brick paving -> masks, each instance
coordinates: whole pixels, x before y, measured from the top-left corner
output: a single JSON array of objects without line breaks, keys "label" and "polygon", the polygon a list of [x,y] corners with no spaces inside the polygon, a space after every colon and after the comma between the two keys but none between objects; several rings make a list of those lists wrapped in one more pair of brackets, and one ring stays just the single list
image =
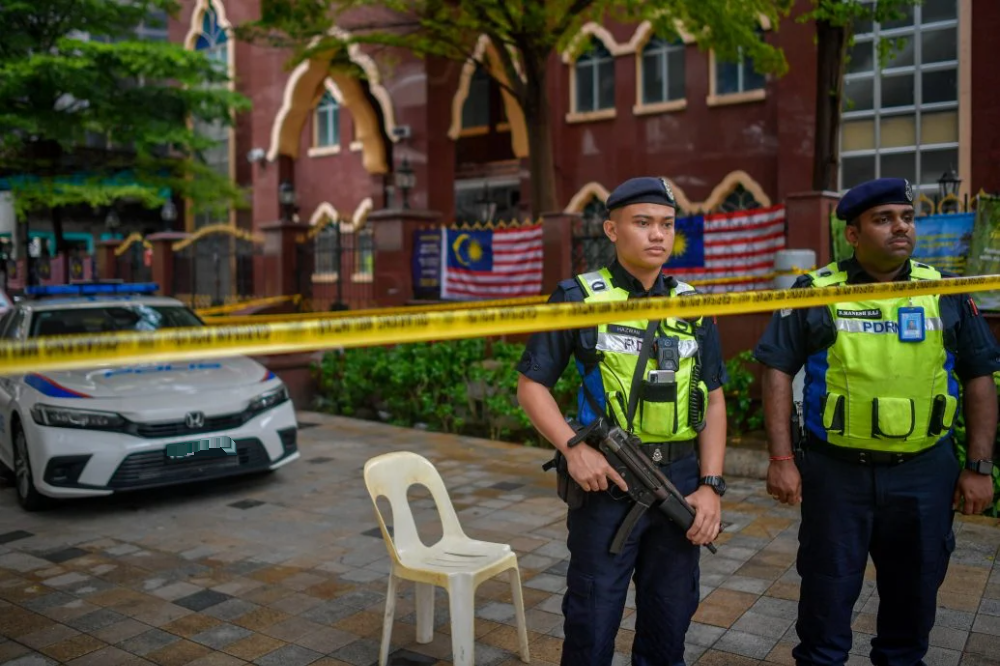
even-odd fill
[{"label": "brick paving", "polygon": [[[223,666],[252,663],[264,666],[368,666],[376,663],[389,562],[360,473],[368,457],[395,450],[413,450],[426,456],[439,468],[469,536],[511,544],[519,555],[533,664],[544,666],[559,662],[562,631],[561,600],[566,585],[565,508],[554,495],[554,477],[539,470],[549,455],[544,451],[468,438],[441,435],[303,412],[300,437],[303,459],[274,474],[67,504],[37,515],[20,512],[10,486],[0,487],[0,664]],[[710,665],[791,664],[798,581],[794,568],[798,511],[772,502],[759,480],[732,479],[724,504],[725,533],[719,538],[719,555],[702,557],[702,602],[688,636],[688,664]],[[928,665],[1000,666],[1000,568],[995,564],[1000,538],[995,521],[977,519],[958,522],[958,547],[944,585]],[[484,583],[477,592],[477,664],[510,666],[519,663],[509,587],[501,578]],[[404,666],[450,664],[450,640],[446,597],[438,593],[435,636],[431,644],[416,644],[413,587],[404,582],[397,605],[392,664]],[[878,600],[871,569],[855,611],[855,650],[848,665],[865,664]],[[615,665],[626,665],[636,619],[631,593],[618,639]],[[440,533],[431,499],[414,496],[415,514],[428,543]]]}]

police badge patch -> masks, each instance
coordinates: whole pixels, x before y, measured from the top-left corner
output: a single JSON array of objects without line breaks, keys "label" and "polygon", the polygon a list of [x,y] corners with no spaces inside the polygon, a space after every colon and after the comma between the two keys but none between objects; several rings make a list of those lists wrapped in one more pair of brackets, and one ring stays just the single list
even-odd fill
[{"label": "police badge patch", "polygon": [[914,196],[913,187],[907,179],[904,179],[905,187],[905,195],[908,201],[912,203]]}]

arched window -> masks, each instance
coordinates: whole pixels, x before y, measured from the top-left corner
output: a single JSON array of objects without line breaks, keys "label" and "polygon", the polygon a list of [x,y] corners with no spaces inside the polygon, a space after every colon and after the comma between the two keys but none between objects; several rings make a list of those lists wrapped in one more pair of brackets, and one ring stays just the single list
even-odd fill
[{"label": "arched window", "polygon": [[315,254],[314,261],[314,273],[330,279],[339,278],[341,267],[341,237],[340,220],[331,221],[327,219],[320,223],[325,225],[315,237],[314,250]]},{"label": "arched window", "polygon": [[642,104],[652,104],[683,99],[685,95],[685,44],[679,40],[669,40],[653,37],[645,46],[642,53]]},{"label": "arched window", "polygon": [[763,207],[761,203],[757,201],[752,193],[746,190],[742,184],[737,184],[727,196],[716,208],[716,212],[724,213],[745,210],[751,210]]},{"label": "arched window", "polygon": [[728,62],[715,58],[715,95],[737,94],[765,88],[765,77],[755,70],[753,59],[745,55],[744,50],[740,47],[738,56],[735,62]]},{"label": "arched window", "polygon": [[325,91],[316,108],[314,117],[315,131],[315,147],[323,147],[339,146],[340,141],[340,105],[329,90]]},{"label": "arched window", "polygon": [[[210,5],[203,15],[201,32],[197,36],[194,43],[194,49],[205,54],[212,63],[224,72],[229,72],[229,42],[226,30],[221,26],[215,9]],[[230,152],[231,128],[220,121],[208,123],[195,120],[194,127],[196,132],[214,141],[214,145],[202,152],[205,163],[217,173],[226,177],[231,177]],[[194,226],[199,227],[228,222],[230,214],[224,213],[213,216],[210,212],[195,214]],[[226,87],[228,82],[213,84],[205,84]]]},{"label": "arched window", "polygon": [[470,82],[468,95],[462,108],[462,129],[490,127],[490,101],[491,77],[481,65],[477,64]]},{"label": "arched window", "polygon": [[615,104],[615,83],[614,70],[615,62],[613,56],[599,40],[594,40],[590,49],[581,55],[575,64],[576,92],[575,111],[579,113],[614,108]]},{"label": "arched window", "polygon": [[221,63],[224,68],[228,63],[228,36],[224,28],[219,24],[218,17],[214,9],[210,6],[205,12],[202,23],[202,30],[195,41],[195,50],[204,52],[214,62]]},{"label": "arched window", "polygon": [[574,222],[572,232],[572,245],[573,269],[576,274],[598,269],[610,263],[615,258],[615,248],[604,232],[603,225],[607,215],[606,205],[595,195],[584,207],[580,218]]}]

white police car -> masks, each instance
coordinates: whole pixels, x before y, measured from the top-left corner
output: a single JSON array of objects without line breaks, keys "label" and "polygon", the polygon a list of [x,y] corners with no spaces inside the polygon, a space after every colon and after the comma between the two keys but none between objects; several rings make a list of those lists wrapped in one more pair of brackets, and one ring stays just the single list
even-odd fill
[{"label": "white police car", "polygon": [[[0,470],[13,475],[19,502],[27,511],[42,508],[50,498],[87,497],[275,469],[298,458],[296,417],[284,383],[256,361],[244,356],[205,361],[185,361],[125,366],[97,366],[91,369],[0,376]],[[21,340],[47,336],[203,326],[201,319],[176,299],[153,296],[156,284],[89,283],[27,289],[28,299],[17,302],[0,320],[0,339]],[[233,443],[223,448],[217,443],[229,437]]]}]

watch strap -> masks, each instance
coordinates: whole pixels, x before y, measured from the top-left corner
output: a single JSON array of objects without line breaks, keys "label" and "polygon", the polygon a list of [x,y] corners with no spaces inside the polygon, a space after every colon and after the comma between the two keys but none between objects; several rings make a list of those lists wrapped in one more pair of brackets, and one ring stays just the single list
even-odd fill
[{"label": "watch strap", "polygon": [[994,462],[990,459],[982,459],[980,460],[967,460],[965,467],[967,469],[983,475],[991,475],[993,470]]}]

